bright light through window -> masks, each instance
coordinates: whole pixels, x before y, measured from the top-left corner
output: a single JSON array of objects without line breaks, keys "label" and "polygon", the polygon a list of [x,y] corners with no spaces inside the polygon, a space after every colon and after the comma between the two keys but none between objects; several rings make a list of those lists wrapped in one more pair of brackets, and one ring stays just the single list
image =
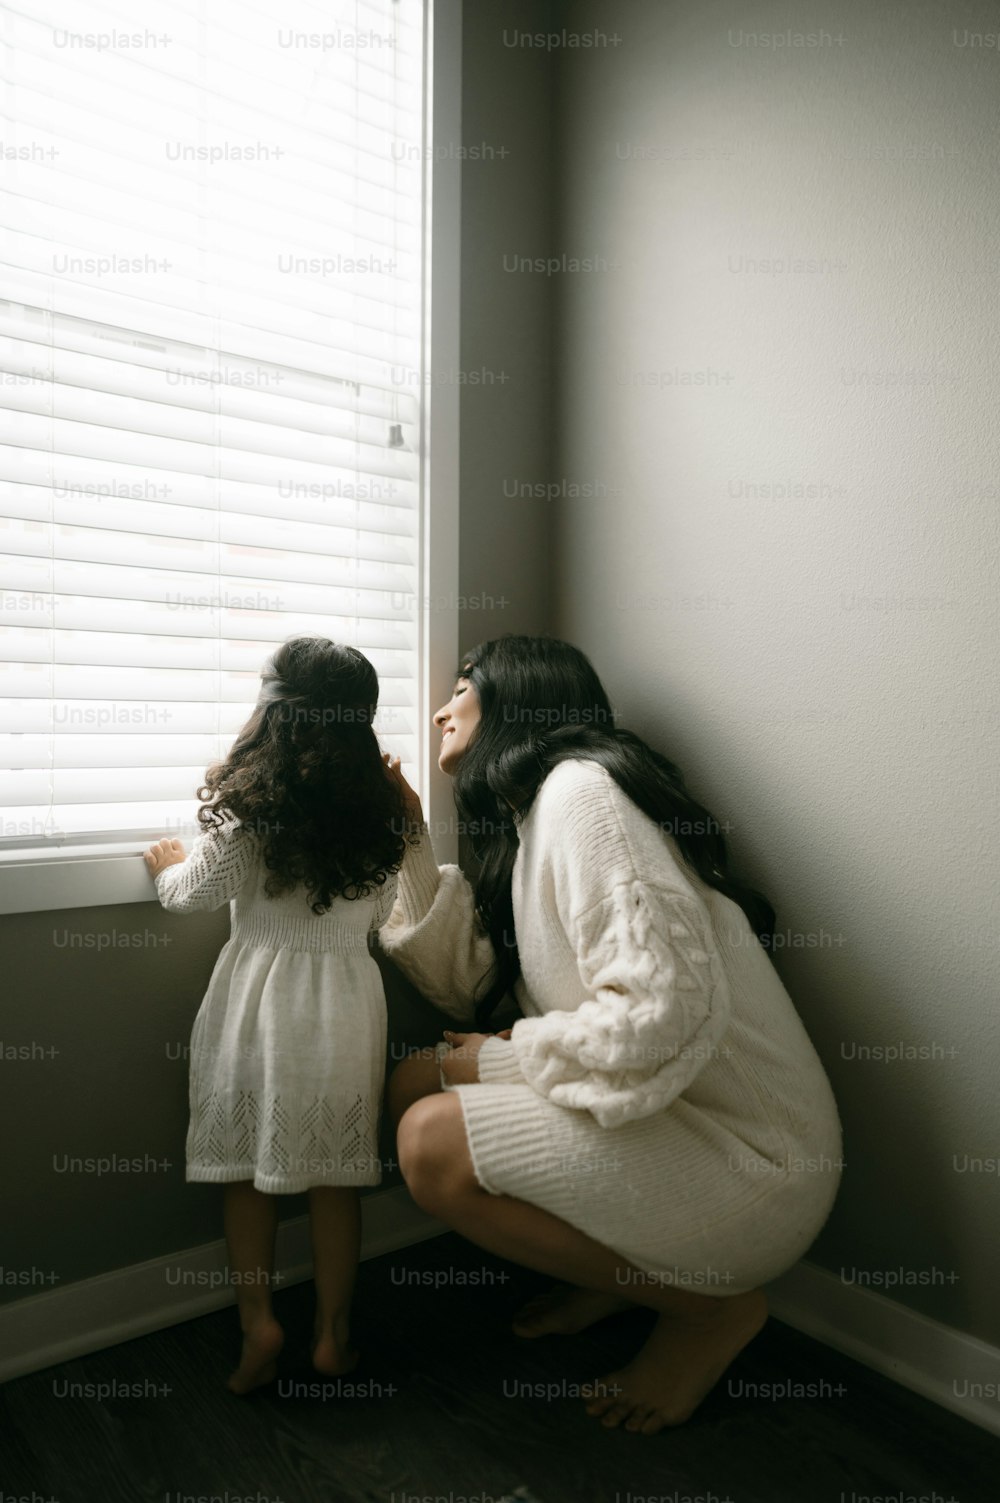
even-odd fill
[{"label": "bright light through window", "polygon": [[225,752],[252,706],[267,652],[291,634],[320,634],[357,645],[376,665],[382,686],[379,738],[413,773],[419,676],[424,197],[423,5],[417,0],[143,3],[29,2],[2,13],[3,66],[0,374],[0,848],[190,833],[204,768]]}]

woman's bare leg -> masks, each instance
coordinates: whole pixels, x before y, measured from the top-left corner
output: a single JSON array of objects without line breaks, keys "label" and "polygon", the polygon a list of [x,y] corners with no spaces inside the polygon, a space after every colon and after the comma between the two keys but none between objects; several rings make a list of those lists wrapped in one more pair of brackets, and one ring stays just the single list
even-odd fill
[{"label": "woman's bare leg", "polygon": [[522,1338],[533,1339],[552,1334],[576,1334],[600,1321],[624,1310],[635,1307],[636,1302],[623,1296],[563,1283],[558,1284],[528,1300],[515,1316],[512,1325],[513,1332]]},{"label": "woman's bare leg", "polygon": [[761,1290],[720,1298],[691,1293],[654,1280],[610,1250],[549,1213],[512,1197],[491,1195],[478,1184],[470,1158],[460,1102],[453,1092],[421,1098],[405,1112],[399,1128],[400,1160],[406,1182],[417,1203],[476,1244],[514,1262],[606,1294],[619,1296],[626,1286],[636,1302],[656,1311],[660,1319],[643,1349],[627,1367],[602,1378],[586,1408],[605,1425],[653,1434],[665,1426],[684,1423],[767,1319],[766,1298]]},{"label": "woman's bare leg", "polygon": [[[574,1334],[615,1313],[634,1306],[636,1302],[619,1293],[614,1295],[561,1283],[529,1300],[513,1319],[513,1330],[518,1336],[535,1338],[548,1334]],[[404,1114],[413,1104],[427,1096],[443,1093],[438,1062],[432,1047],[412,1054],[397,1067],[390,1079],[388,1091],[388,1107],[393,1124],[397,1129]]]},{"label": "woman's bare leg", "polygon": [[394,1126],[398,1128],[399,1123],[406,1110],[419,1099],[434,1093],[443,1093],[438,1060],[432,1046],[412,1053],[395,1069],[390,1078],[387,1091],[387,1107]]},{"label": "woman's bare leg", "polygon": [[250,1180],[224,1185],[224,1223],[230,1273],[235,1285],[243,1340],[241,1360],[226,1385],[235,1393],[243,1394],[275,1378],[275,1359],[283,1346],[284,1334],[272,1311],[272,1291],[277,1212],[276,1198],[258,1191]]}]

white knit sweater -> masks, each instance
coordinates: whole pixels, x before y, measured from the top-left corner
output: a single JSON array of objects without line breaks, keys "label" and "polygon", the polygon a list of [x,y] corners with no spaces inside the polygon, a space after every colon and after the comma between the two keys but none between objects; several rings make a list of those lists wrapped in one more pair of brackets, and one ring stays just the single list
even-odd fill
[{"label": "white knit sweater", "polygon": [[[779,1066],[776,1086],[791,1085],[792,1055],[804,1072],[795,1083],[796,1098],[823,1072],[778,977],[740,909],[689,871],[672,839],[636,806],[597,762],[581,759],[559,763],[543,782],[524,820],[517,821],[520,844],[513,871],[512,896],[522,973],[513,991],[524,1017],[514,1024],[511,1040],[489,1039],[478,1056],[481,1082],[524,1082],[558,1105],[586,1109],[605,1128],[660,1112],[692,1085],[733,1029],[733,985],[748,1005],[737,1026],[745,1041],[747,1070]],[[427,837],[406,854],[394,910],[379,935],[384,948],[432,1002],[459,1019],[471,1020],[473,992],[492,962],[492,946],[475,914],[472,889],[457,865],[436,866]]]}]

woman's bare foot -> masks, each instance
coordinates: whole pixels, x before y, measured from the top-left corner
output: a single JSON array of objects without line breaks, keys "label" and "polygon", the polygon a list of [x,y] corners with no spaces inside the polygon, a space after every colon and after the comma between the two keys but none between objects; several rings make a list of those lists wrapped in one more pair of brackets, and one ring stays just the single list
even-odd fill
[{"label": "woman's bare foot", "polygon": [[600,1320],[633,1306],[623,1297],[568,1285],[557,1285],[531,1299],[514,1317],[513,1330],[519,1337],[532,1338],[553,1334],[575,1334]]},{"label": "woman's bare foot", "polygon": [[347,1337],[340,1337],[328,1332],[314,1338],[312,1350],[312,1362],[315,1370],[326,1376],[333,1377],[343,1376],[354,1370],[360,1359],[360,1352],[351,1345]]},{"label": "woman's bare foot", "polygon": [[767,1319],[767,1298],[760,1289],[721,1300],[705,1314],[677,1316],[661,1314],[647,1342],[632,1362],[593,1385],[595,1395],[586,1402],[587,1412],[611,1429],[623,1425],[627,1430],[652,1436],[666,1426],[680,1425],[690,1417],[743,1348],[759,1333]]},{"label": "woman's bare foot", "polygon": [[284,1333],[279,1323],[271,1316],[255,1324],[244,1331],[242,1352],[239,1364],[228,1380],[227,1386],[234,1394],[245,1394],[262,1385],[273,1381],[276,1374],[276,1359],[283,1345]]}]

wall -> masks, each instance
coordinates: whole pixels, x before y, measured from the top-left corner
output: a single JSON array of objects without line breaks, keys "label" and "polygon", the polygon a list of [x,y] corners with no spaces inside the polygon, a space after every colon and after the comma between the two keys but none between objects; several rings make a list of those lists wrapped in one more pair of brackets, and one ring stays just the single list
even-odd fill
[{"label": "wall", "polygon": [[[731,0],[691,6],[654,0],[568,0],[559,26],[610,38],[590,51],[559,49],[556,256],[599,258],[594,268],[556,272],[556,480],[567,490],[555,513],[554,631],[589,650],[623,719],[674,757],[730,835],[742,869],[772,896],[786,940],[777,965],[823,1057],[842,1107],[847,1165],[839,1201],[811,1256],[826,1268],[993,1343],[1000,1342],[994,1256],[1000,1233],[1000,1179],[968,1164],[1000,1153],[997,1106],[996,714],[998,390],[994,363],[1000,180],[995,147],[998,52],[965,44],[966,33],[997,31],[989,4],[932,5],[757,3],[751,13]],[[858,1058],[858,1049],[899,1047],[903,1058]],[[812,31],[813,46],[759,41]]]},{"label": "wall", "polygon": [[529,257],[545,256],[551,238],[550,119],[551,62],[547,54],[505,45],[510,32],[539,27],[549,8],[535,0],[478,0],[463,7],[465,86],[463,97],[463,132],[466,149],[482,154],[463,163],[462,328],[462,413],[460,574],[466,603],[461,622],[461,651],[505,632],[534,633],[545,629],[548,594],[550,509],[529,489],[547,482],[551,455],[550,287],[544,278],[530,280],[504,272],[505,254],[513,247]]},{"label": "wall", "polygon": [[[20,1044],[31,1039],[57,1055],[3,1063],[3,1135],[7,1148],[2,1269],[41,1281],[0,1284],[1,1303],[220,1237],[219,1195],[213,1187],[185,1185],[183,1159],[187,1112],[185,1049],[192,1021],[228,927],[228,914],[166,915],[156,903],[0,917],[0,964],[4,979],[2,1039]],[[548,198],[538,177],[548,133],[547,67],[534,57],[500,48],[500,3],[467,6],[463,52],[464,142],[506,147],[508,155],[470,157],[463,163],[462,371],[506,373],[506,381],[461,386],[462,482],[458,600],[427,605],[461,612],[463,648],[503,630],[537,631],[545,627],[545,511],[530,503],[501,515],[497,477],[507,463],[523,474],[545,475],[549,445],[547,288],[523,298],[515,280],[496,285],[496,241],[502,225],[538,251],[548,242]],[[390,1057],[440,1036],[441,1019],[386,962],[382,964],[389,999]],[[144,1172],[98,1175],[58,1171],[64,1156],[140,1158]],[[289,1197],[283,1215],[302,1214],[305,1197]],[[523,4],[502,6],[505,17],[534,10]],[[437,380],[460,379],[460,373],[434,373]],[[509,114],[510,97],[518,98],[516,119]]]}]

